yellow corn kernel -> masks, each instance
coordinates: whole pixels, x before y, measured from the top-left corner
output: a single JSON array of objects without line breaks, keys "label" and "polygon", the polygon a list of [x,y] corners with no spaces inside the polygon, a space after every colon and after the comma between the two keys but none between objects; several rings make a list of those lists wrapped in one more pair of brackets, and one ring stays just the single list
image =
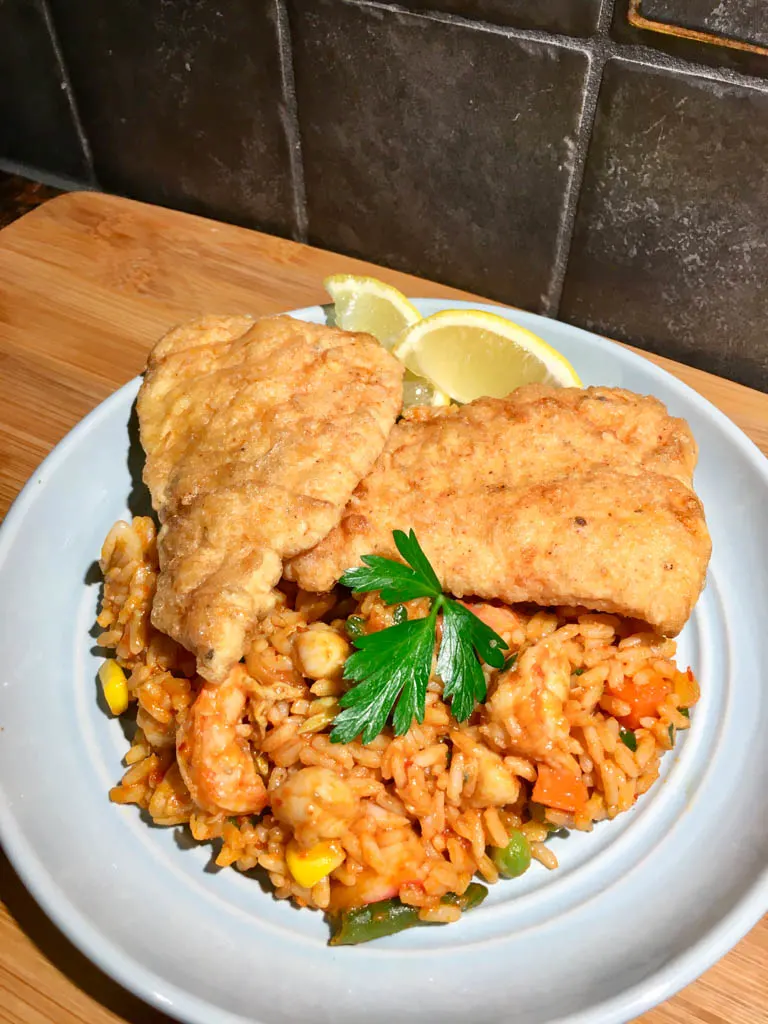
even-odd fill
[{"label": "yellow corn kernel", "polygon": [[307,850],[303,850],[292,840],[286,850],[286,863],[291,874],[297,883],[304,888],[310,889],[335,869],[344,861],[345,855],[340,846],[334,842],[326,841],[319,842]]},{"label": "yellow corn kernel", "polygon": [[113,715],[120,715],[125,711],[128,705],[128,692],[127,681],[124,671],[115,660],[109,659],[104,661],[98,672],[105,699]]}]

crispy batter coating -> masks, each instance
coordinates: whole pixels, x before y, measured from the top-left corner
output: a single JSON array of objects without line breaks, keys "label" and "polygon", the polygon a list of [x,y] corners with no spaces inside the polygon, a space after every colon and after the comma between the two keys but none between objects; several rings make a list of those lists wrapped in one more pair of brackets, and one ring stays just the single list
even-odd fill
[{"label": "crispy batter coating", "polygon": [[413,528],[446,590],[460,597],[471,595],[512,603],[530,601],[542,605],[580,605],[644,620],[663,634],[676,635],[687,620],[703,586],[711,545],[700,501],[691,488],[698,449],[685,421],[671,417],[659,400],[612,388],[564,389],[529,384],[504,399],[483,398],[458,409],[415,410],[395,426],[376,466],[357,488],[338,525],[319,545],[289,562],[285,573],[307,590],[325,591],[366,553],[397,557],[391,530]]},{"label": "crispy batter coating", "polygon": [[349,333],[284,317],[263,318],[210,316],[178,327],[163,337],[152,351],[137,403],[142,443],[147,455],[144,477],[163,525],[158,540],[161,571],[152,613],[153,624],[196,654],[200,674],[212,681],[221,680],[242,656],[251,630],[275,602],[273,588],[282,574],[283,560],[311,548],[337,524],[356,485],[374,464],[401,408],[403,368],[370,335]]}]

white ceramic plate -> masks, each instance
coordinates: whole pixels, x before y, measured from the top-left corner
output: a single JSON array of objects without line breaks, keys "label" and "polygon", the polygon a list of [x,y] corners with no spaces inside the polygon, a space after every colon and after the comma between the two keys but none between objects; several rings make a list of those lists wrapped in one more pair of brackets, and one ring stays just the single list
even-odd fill
[{"label": "white ceramic plate", "polygon": [[[532,329],[567,355],[586,383],[621,386],[656,396],[689,422],[702,450],[695,483],[705,505],[715,548],[706,589],[680,642],[680,662],[693,664],[703,690],[690,730],[665,759],[663,780],[629,813],[588,833],[552,841],[562,868],[551,874],[536,864],[523,878],[493,887],[484,905],[450,927],[417,929],[359,948],[329,949],[324,918],[270,898],[256,882],[231,870],[211,871],[209,847],[189,844],[182,830],[150,827],[134,808],[110,805],[106,791],[118,780],[127,743],[120,722],[107,718],[99,704],[92,636],[98,591],[92,566],[112,521],[129,513],[137,465],[129,465],[129,422],[138,382],[128,383],[77,426],[35,473],[8,516],[0,535],[0,828],[6,850],[32,893],[63,931],[99,966],[151,1003],[187,1021],[214,1024],[248,1021],[272,1024],[305,1020],[352,1024],[396,1021],[488,1024],[501,1021],[600,1024],[629,1020],[685,985],[724,954],[768,910],[768,691],[763,678],[768,659],[768,547],[764,525],[768,497],[768,462],[733,424],[697,394],[649,362],[586,332],[529,314],[487,307]],[[445,302],[416,301],[424,315],[448,307]],[[318,307],[295,313],[305,320],[323,320]]]}]

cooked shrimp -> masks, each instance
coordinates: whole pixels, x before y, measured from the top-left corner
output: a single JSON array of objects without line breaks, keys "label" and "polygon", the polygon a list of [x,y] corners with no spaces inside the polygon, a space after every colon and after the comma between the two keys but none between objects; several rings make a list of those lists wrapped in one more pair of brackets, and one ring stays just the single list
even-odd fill
[{"label": "cooked shrimp", "polygon": [[523,652],[514,668],[499,676],[497,688],[488,703],[489,717],[503,726],[509,738],[508,752],[516,755],[559,764],[565,755],[570,726],[564,712],[564,704],[568,698],[570,686],[570,661],[556,642],[543,640]]},{"label": "cooked shrimp", "polygon": [[499,754],[489,749],[482,743],[475,740],[466,732],[454,728],[450,735],[455,749],[460,751],[477,766],[477,774],[474,788],[468,799],[472,807],[478,808],[497,807],[514,804],[519,795],[520,789],[519,781],[504,762]]},{"label": "cooked shrimp", "polygon": [[359,798],[348,784],[331,770],[323,767],[307,767],[298,771],[272,793],[271,798],[272,813],[280,821],[294,829],[295,838],[300,845],[307,848],[322,840],[340,838],[345,832],[350,822],[358,812]]},{"label": "cooked shrimp", "polygon": [[172,763],[162,780],[152,794],[148,808],[150,814],[156,824],[167,825],[174,825],[186,822],[194,808],[190,795],[181,776],[177,763]]},{"label": "cooked shrimp", "polygon": [[473,807],[481,808],[502,806],[515,803],[520,793],[520,784],[498,754],[478,744],[475,751],[478,765],[478,779],[470,802]]},{"label": "cooked shrimp", "polygon": [[303,681],[300,675],[294,667],[290,658],[282,654],[264,638],[261,637],[254,641],[246,655],[246,665],[248,673],[263,686],[268,687],[280,686],[287,687],[301,685]]},{"label": "cooked shrimp", "polygon": [[176,726],[175,719],[171,718],[167,723],[160,722],[149,713],[144,707],[140,706],[137,711],[136,718],[136,724],[143,732],[146,738],[154,749],[162,749],[174,746],[176,741]]},{"label": "cooked shrimp", "polygon": [[177,732],[177,758],[183,779],[195,803],[209,813],[254,814],[261,812],[268,801],[265,786],[257,771],[248,741],[239,731],[247,698],[247,674],[244,666],[238,664],[221,684],[205,683],[186,717]]},{"label": "cooked shrimp", "polygon": [[515,639],[522,640],[522,621],[519,615],[506,606],[499,606],[484,602],[472,601],[459,601],[463,605],[482,621],[506,640]]}]

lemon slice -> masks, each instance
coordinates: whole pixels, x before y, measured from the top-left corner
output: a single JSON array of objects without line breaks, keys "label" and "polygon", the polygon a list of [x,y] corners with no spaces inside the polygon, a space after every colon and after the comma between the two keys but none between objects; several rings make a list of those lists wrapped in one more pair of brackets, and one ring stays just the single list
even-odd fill
[{"label": "lemon slice", "polygon": [[345,330],[370,333],[387,349],[391,350],[404,329],[420,320],[421,315],[405,296],[394,287],[372,277],[338,274],[327,277],[323,283],[334,302],[336,325]]},{"label": "lemon slice", "polygon": [[534,382],[564,386],[582,386],[574,368],[561,354],[532,332],[502,317],[482,310],[444,310],[407,327],[392,352],[413,374],[427,378],[441,391],[457,402],[466,403],[483,396],[504,397],[521,385]]},{"label": "lemon slice", "polygon": [[417,375],[406,369],[403,381],[403,408],[407,409],[416,406],[445,406],[450,405],[450,397],[435,386],[433,382],[426,378]]},{"label": "lemon slice", "polygon": [[[345,330],[371,333],[386,349],[391,350],[404,330],[421,319],[421,315],[403,294],[392,286],[372,277],[339,274],[327,277],[323,283],[334,302],[335,325]],[[403,385],[403,408],[420,405],[443,406],[450,404],[450,398],[429,380],[406,369]]]}]

